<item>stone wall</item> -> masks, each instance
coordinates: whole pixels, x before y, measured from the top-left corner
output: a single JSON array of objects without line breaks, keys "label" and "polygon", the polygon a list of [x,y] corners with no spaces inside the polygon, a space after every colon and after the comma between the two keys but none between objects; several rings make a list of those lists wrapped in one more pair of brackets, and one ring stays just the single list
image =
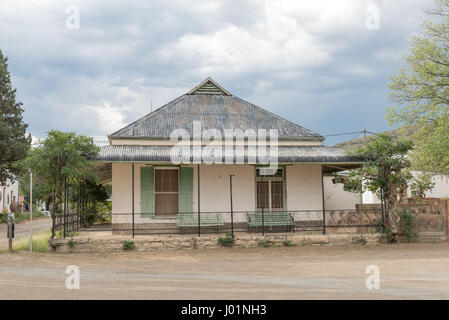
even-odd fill
[{"label": "stone wall", "polygon": [[[424,239],[427,237],[433,237],[444,239],[448,233],[448,226],[447,222],[448,218],[448,200],[440,198],[410,198],[399,205],[403,210],[412,214],[416,220],[416,231],[419,237]],[[363,212],[364,215],[373,216],[376,211],[380,212],[381,207],[380,204],[361,204],[356,206],[357,212]]]},{"label": "stone wall", "polygon": [[[168,250],[217,248],[221,246],[218,243],[219,235],[195,237],[197,236],[169,235],[171,236],[138,236],[133,239],[126,236],[116,236],[104,238],[82,237],[77,237],[70,239],[57,238],[49,241],[49,249],[59,253],[76,252],[106,252],[123,251],[122,245],[124,240],[131,241],[135,244],[135,250],[144,252],[147,251]],[[247,248],[263,246],[284,246],[288,240],[288,245],[302,246],[305,245],[349,245],[354,244],[365,245],[378,244],[381,240],[381,234],[361,234],[357,235],[345,234],[313,235],[277,234],[265,235],[236,235],[234,247],[241,248]]]}]

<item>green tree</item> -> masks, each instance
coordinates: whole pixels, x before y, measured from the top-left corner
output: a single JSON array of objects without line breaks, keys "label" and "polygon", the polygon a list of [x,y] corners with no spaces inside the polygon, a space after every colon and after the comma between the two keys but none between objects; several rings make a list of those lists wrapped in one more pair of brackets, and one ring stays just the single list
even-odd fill
[{"label": "green tree", "polygon": [[437,0],[434,8],[427,11],[428,17],[421,27],[420,33],[412,39],[409,53],[406,59],[406,67],[393,76],[389,84],[391,99],[399,105],[399,109],[392,108],[388,110],[387,119],[393,124],[417,125],[421,128],[416,132],[414,139],[416,146],[413,156],[413,164],[418,170],[444,174],[449,174],[449,0]]},{"label": "green tree", "polygon": [[37,146],[31,149],[26,159],[20,164],[25,168],[32,168],[34,177],[39,184],[39,200],[52,201],[56,208],[61,212],[65,182],[72,185],[79,185],[86,180],[91,180],[95,181],[98,179],[95,173],[93,164],[89,161],[88,157],[94,157],[99,151],[99,147],[94,145],[91,138],[83,135],[78,135],[72,132],[63,132],[56,130],[52,130],[47,133],[47,138],[39,142]]},{"label": "green tree", "polygon": [[4,184],[8,178],[12,179],[20,174],[20,167],[16,165],[18,161],[24,159],[30,147],[31,140],[31,136],[26,137],[27,124],[23,123],[22,112],[23,114],[22,103],[16,101],[16,89],[12,89],[10,74],[8,70],[7,58],[0,49],[0,184]]},{"label": "green tree", "polygon": [[[344,184],[344,190],[347,191],[361,193],[366,191],[370,191],[376,194],[380,200],[383,196],[388,205],[390,226],[393,237],[397,235],[399,229],[400,215],[400,211],[399,204],[407,199],[407,189],[409,185],[412,189],[412,193],[421,192],[431,189],[433,187],[431,181],[421,181],[422,176],[414,177],[410,171],[411,164],[408,156],[413,149],[413,143],[409,140],[397,140],[387,135],[380,135],[375,138],[370,140],[366,146],[357,148],[352,154],[364,161],[361,167],[353,170],[345,177],[336,176],[337,181]],[[413,189],[419,187],[419,191]]]}]

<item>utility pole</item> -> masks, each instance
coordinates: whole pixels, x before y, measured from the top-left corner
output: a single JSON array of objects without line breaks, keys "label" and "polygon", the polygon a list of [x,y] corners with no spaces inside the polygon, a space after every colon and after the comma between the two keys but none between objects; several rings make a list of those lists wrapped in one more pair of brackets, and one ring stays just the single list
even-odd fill
[{"label": "utility pole", "polygon": [[32,179],[33,177],[32,170],[33,169],[29,168],[30,178],[30,252],[33,252],[32,243],[33,225],[32,224],[33,204],[32,189],[33,184]]},{"label": "utility pole", "polygon": [[365,126],[363,132],[364,140],[364,144],[365,148],[367,144],[366,138],[367,138],[366,134],[367,134],[366,128]]},{"label": "utility pole", "polygon": [[8,214],[8,239],[9,237],[8,246],[9,252],[12,253],[12,246],[13,228],[13,218],[12,214]]}]

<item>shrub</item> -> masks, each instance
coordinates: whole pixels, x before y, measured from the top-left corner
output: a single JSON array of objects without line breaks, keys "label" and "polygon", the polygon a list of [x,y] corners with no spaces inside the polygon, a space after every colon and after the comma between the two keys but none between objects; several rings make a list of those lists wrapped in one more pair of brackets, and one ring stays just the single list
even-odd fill
[{"label": "shrub", "polygon": [[394,239],[393,237],[390,230],[387,225],[382,222],[378,222],[377,226],[376,231],[377,232],[382,234],[382,239],[384,242],[391,243],[395,243],[396,241],[395,237]]},{"label": "shrub", "polygon": [[133,241],[128,240],[124,240],[123,242],[122,240],[122,246],[123,250],[128,251],[134,250],[135,249],[135,245]]},{"label": "shrub", "polygon": [[234,241],[231,234],[227,233],[225,237],[220,237],[218,240],[218,244],[222,246],[223,247],[232,247],[234,243]]},{"label": "shrub", "polygon": [[69,248],[73,248],[75,244],[75,241],[72,239],[70,239],[67,243],[67,244]]},{"label": "shrub", "polygon": [[417,227],[415,216],[414,216],[405,210],[404,210],[402,214],[400,214],[400,226],[399,230],[400,234],[404,235],[406,238],[408,242],[414,242],[416,239],[418,235],[416,231],[416,227]]}]

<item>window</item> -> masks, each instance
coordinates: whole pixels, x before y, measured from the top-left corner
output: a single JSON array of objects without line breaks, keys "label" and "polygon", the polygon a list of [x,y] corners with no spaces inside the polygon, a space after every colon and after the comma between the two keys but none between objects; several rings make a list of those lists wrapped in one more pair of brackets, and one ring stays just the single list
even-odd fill
[{"label": "window", "polygon": [[178,169],[166,168],[161,169],[155,169],[154,179],[155,183],[155,215],[176,215],[178,212]]},{"label": "window", "polygon": [[[283,172],[284,172],[283,168],[272,169],[266,168],[257,168],[256,171],[256,176],[259,177],[265,177],[269,178],[271,177],[282,178],[283,176]],[[275,170],[277,171],[274,171]]]},{"label": "window", "polygon": [[260,170],[261,169],[256,169],[256,196],[257,208],[259,211],[263,208],[268,211],[280,211],[284,210],[284,168],[278,168],[274,174],[268,175]]}]

